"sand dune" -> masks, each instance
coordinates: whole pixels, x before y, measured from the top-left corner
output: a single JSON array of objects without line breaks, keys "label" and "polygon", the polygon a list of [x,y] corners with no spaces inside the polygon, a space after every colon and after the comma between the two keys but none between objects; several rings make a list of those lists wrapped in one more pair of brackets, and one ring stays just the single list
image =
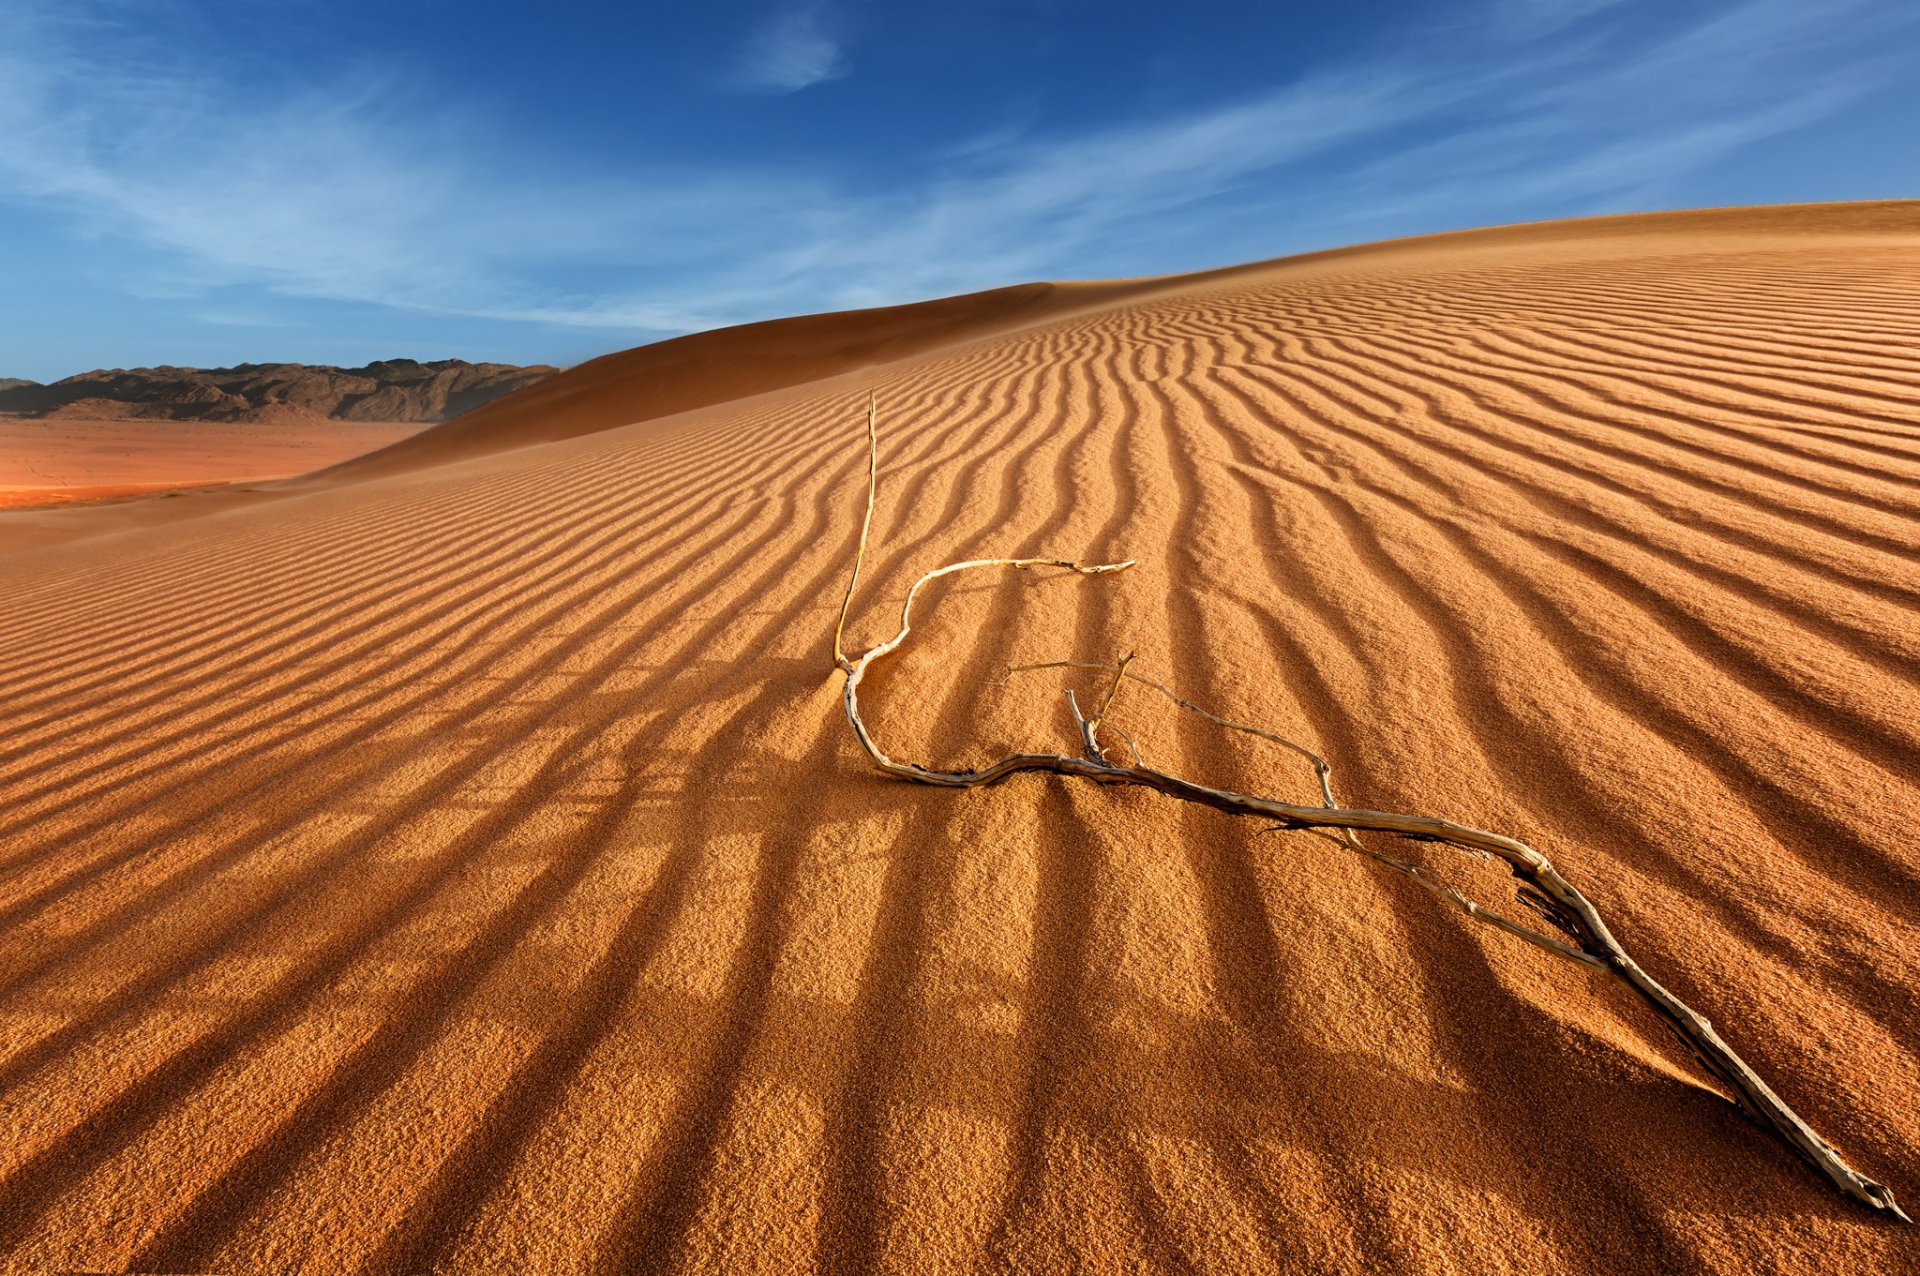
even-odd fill
[{"label": "sand dune", "polygon": [[[1058,672],[1002,680],[1005,665],[1122,650],[1205,705],[1316,742],[1352,803],[1439,815],[1527,838],[1600,904],[1655,976],[1695,1004],[1862,1171],[1919,1200],[1920,740],[1920,204],[1681,213],[1439,236],[1176,279],[1023,291],[710,334],[593,363],[368,459],[268,492],[0,519],[0,917],[0,1249],[20,1268],[277,1271],[960,1269],[1867,1272],[1915,1269],[1913,1236],[1832,1193],[1712,1092],[1649,1016],[1612,984],[1440,908],[1403,880],[1325,846],[1154,797],[1026,778],[972,794],[915,789],[867,773],[841,717],[828,640],[859,526],[865,393],[879,393],[883,489],[854,641],[889,633],[900,592],[924,568],[972,555],[1138,556],[1125,577],[969,579],[934,593],[914,646],[870,684],[871,713],[895,754],[961,764],[1068,740]],[[1219,784],[1305,799],[1310,780],[1283,754],[1129,696],[1114,711],[1153,761]],[[1426,854],[1486,902],[1511,899],[1501,873]]]},{"label": "sand dune", "polygon": [[242,422],[75,418],[0,419],[0,508],[99,500],[245,480],[274,479],[303,474],[397,442],[423,429],[419,424],[396,422],[336,422],[290,407],[280,421],[257,419]]}]

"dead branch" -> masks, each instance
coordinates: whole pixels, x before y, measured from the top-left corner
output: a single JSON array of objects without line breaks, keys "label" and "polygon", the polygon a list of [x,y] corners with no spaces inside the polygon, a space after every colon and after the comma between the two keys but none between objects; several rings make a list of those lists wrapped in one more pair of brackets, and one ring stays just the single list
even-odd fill
[{"label": "dead branch", "polygon": [[[1024,753],[1008,755],[981,769],[943,770],[895,760],[880,749],[859,711],[858,690],[872,664],[897,650],[911,633],[912,608],[923,586],[943,576],[985,567],[1053,567],[1088,575],[1122,572],[1135,562],[1088,564],[1054,558],[984,559],[955,563],[926,572],[907,590],[896,635],[851,659],[843,649],[844,629],[867,548],[877,491],[877,404],[870,398],[868,421],[869,462],[867,504],[856,556],[834,637],[835,665],[845,673],[843,696],[846,718],[873,767],[889,775],[922,784],[954,788],[980,788],[1021,772],[1044,772],[1102,783],[1136,785],[1225,812],[1262,819],[1274,830],[1309,831],[1389,868],[1466,914],[1562,958],[1612,974],[1655,1014],[1731,1093],[1738,1106],[1773,1133],[1837,1190],[1875,1210],[1910,1223],[1887,1187],[1858,1174],[1757,1075],[1704,1018],[1648,975],[1617,940],[1592,903],[1533,848],[1506,836],[1427,816],[1341,807],[1332,794],[1330,765],[1309,747],[1275,733],[1218,717],[1131,669],[1131,652],[1112,663],[1063,661],[1014,667],[1010,672],[1057,667],[1103,670],[1112,677],[1095,714],[1084,716],[1070,690],[1065,695],[1082,740],[1082,754]],[[1122,731],[1132,756],[1128,765],[1110,761],[1099,742],[1100,728],[1123,683],[1140,682],[1220,726],[1271,741],[1302,755],[1314,769],[1323,803],[1312,807],[1205,786],[1143,764],[1137,746]],[[1420,867],[1370,848],[1357,839],[1362,830],[1448,846],[1502,861],[1522,884],[1515,895],[1565,938],[1549,936],[1482,907]]]},{"label": "dead branch", "polygon": [[846,661],[842,645],[845,626],[867,547],[875,504],[877,484],[877,391],[870,391],[868,422],[869,460],[867,502],[853,571],[834,632],[833,651],[836,664],[845,667]]},{"label": "dead branch", "polygon": [[[1356,852],[1412,880],[1422,888],[1468,915],[1515,935],[1558,956],[1599,969],[1606,969],[1604,962],[1560,940],[1521,925],[1470,900],[1448,884],[1430,876],[1418,866],[1383,853],[1361,843],[1352,828],[1342,828],[1337,835],[1321,829],[1296,830],[1274,825],[1269,831],[1305,831]],[[1073,668],[1103,670],[1115,673],[1115,687],[1121,678],[1133,680],[1160,692],[1179,707],[1225,727],[1277,743],[1303,756],[1313,768],[1322,794],[1324,809],[1338,809],[1331,788],[1332,765],[1307,746],[1268,730],[1220,718],[1178,695],[1163,684],[1122,668],[1093,662],[1056,661],[1012,666],[1008,674],[1048,668]],[[1128,739],[1138,767],[1138,749]]]}]

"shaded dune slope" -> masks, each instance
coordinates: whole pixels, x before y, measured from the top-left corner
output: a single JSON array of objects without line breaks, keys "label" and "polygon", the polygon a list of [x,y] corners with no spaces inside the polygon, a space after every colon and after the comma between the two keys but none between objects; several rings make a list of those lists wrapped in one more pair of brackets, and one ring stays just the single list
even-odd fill
[{"label": "shaded dune slope", "polygon": [[[1130,650],[1202,704],[1316,743],[1348,802],[1435,814],[1528,838],[1595,900],[1652,973],[1694,1004],[1862,1171],[1920,1199],[1920,853],[1920,631],[1920,206],[1892,204],[1666,215],[1444,236],[1071,295],[1039,291],[728,332],[610,357],[262,502],[5,555],[11,605],[0,614],[0,1156],[0,1251],[18,1265],[149,1270],[959,1270],[1876,1271],[1912,1269],[1913,1239],[1829,1192],[1717,1096],[1628,997],[1325,845],[1140,794],[1026,778],[965,795],[888,783],[864,770],[842,718],[826,647],[858,530],[865,392],[880,396],[883,492],[854,639],[876,641],[919,571],[973,555],[1138,556],[1142,567],[1115,579],[966,578],[934,590],[913,646],[870,682],[873,718],[894,754],[964,764],[1069,740],[1058,672],[1002,678],[1006,664]],[[1304,799],[1311,787],[1287,757],[1129,696],[1114,711],[1154,762],[1219,784]],[[1487,903],[1509,898],[1491,866],[1425,855]]]}]

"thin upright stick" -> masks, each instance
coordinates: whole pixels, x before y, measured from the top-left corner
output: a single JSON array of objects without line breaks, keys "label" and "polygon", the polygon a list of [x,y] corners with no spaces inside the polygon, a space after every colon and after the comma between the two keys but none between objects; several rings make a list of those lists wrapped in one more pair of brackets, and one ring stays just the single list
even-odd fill
[{"label": "thin upright stick", "polygon": [[870,391],[868,422],[868,485],[866,506],[855,558],[854,566],[833,636],[833,652],[835,664],[844,669],[848,663],[843,651],[843,634],[865,556],[876,502],[877,480],[877,391]]}]

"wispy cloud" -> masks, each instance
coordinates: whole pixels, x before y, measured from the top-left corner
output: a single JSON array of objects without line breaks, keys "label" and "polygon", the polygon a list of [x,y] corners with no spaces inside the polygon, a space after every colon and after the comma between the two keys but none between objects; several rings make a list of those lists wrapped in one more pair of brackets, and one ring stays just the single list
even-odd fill
[{"label": "wispy cloud", "polygon": [[748,91],[790,93],[843,77],[852,67],[843,42],[828,31],[824,11],[818,4],[803,4],[776,11],[753,32],[730,82]]},{"label": "wispy cloud", "polygon": [[1486,14],[1487,23],[1501,34],[1525,37],[1537,37],[1576,24],[1604,11],[1624,5],[1628,0],[1493,0]]},{"label": "wispy cloud", "polygon": [[[1650,32],[1615,22],[1630,0],[1528,6],[1580,17],[1579,27],[1512,21],[1508,0],[1448,49],[1388,53],[1207,108],[1064,135],[1035,124],[975,145],[930,146],[919,167],[888,182],[722,165],[582,174],[516,156],[517,180],[503,184],[486,126],[424,108],[396,78],[369,73],[286,87],[268,104],[193,70],[138,60],[109,65],[83,30],[29,0],[0,0],[12,39],[0,52],[0,198],[59,207],[96,236],[148,247],[165,282],[362,302],[406,310],[643,334],[680,331],[780,313],[889,302],[1034,278],[1192,268],[1445,222],[1460,224],[1659,201],[1670,184],[1759,140],[1828,116],[1910,66],[1898,62],[1903,0],[1737,0],[1689,22],[1666,16]],[[757,85],[793,90],[844,70],[844,56],[809,9],[787,9],[756,38]]]}]

